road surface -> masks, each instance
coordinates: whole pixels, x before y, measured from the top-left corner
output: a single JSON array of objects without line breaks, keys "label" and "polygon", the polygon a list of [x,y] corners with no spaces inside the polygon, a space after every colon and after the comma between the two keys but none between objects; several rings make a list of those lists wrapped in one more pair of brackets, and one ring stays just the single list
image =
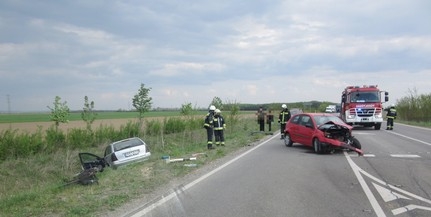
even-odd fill
[{"label": "road surface", "polygon": [[267,216],[317,216],[321,217],[372,216],[382,217],[387,216],[431,216],[431,130],[427,129],[396,124],[394,131],[378,130],[371,128],[355,128],[354,134],[361,142],[365,155],[360,157],[354,152],[339,152],[321,155],[315,154],[312,149],[296,143],[291,147],[286,147],[277,134],[259,144],[251,146],[249,150],[190,182],[182,185],[168,193],[157,198],[153,202],[137,206],[125,213],[125,217],[149,216],[154,217],[178,216],[191,217],[232,216],[236,217]]}]

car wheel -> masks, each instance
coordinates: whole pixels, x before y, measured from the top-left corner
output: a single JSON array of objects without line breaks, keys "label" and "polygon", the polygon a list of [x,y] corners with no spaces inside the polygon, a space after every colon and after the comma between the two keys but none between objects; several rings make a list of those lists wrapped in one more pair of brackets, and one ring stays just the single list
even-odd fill
[{"label": "car wheel", "polygon": [[292,141],[289,133],[286,133],[284,137],[284,142],[286,146],[291,147],[293,145],[293,141]]},{"label": "car wheel", "polygon": [[358,149],[361,149],[361,144],[358,139],[357,139],[353,137],[352,140],[352,146]]},{"label": "car wheel", "polygon": [[313,141],[313,146],[315,153],[320,154],[322,153],[322,147],[320,141],[319,142],[318,138],[314,138]]}]

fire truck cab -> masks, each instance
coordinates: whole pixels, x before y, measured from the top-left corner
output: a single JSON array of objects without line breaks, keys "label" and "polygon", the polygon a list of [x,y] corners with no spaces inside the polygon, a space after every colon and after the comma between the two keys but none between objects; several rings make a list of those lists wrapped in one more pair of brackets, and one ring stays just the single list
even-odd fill
[{"label": "fire truck cab", "polygon": [[[383,107],[382,103],[387,102],[389,99],[388,92],[384,91],[380,91],[376,85],[365,85],[361,86],[347,86],[342,93],[341,102],[341,107],[340,116],[347,124],[352,125],[359,125],[365,127],[374,127],[375,130],[380,130],[383,119]],[[384,93],[384,102],[382,102],[382,93]]]}]

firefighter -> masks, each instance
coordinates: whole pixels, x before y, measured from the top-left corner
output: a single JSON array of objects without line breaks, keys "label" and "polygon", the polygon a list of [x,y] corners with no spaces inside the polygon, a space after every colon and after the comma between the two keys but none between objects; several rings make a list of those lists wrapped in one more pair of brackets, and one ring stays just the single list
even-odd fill
[{"label": "firefighter", "polygon": [[286,104],[283,104],[282,107],[282,109],[279,115],[278,123],[280,124],[281,139],[284,139],[285,135],[285,132],[284,132],[287,121],[290,119],[291,115],[289,109],[288,109]]},{"label": "firefighter", "polygon": [[221,116],[221,112],[218,108],[217,110],[216,108],[214,116],[214,120],[213,124],[214,126],[214,130],[215,142],[216,146],[225,146],[224,133],[224,129],[226,128],[226,124],[224,119],[222,115]]},{"label": "firefighter", "polygon": [[210,149],[214,149],[213,145],[212,147],[213,141],[213,131],[214,113],[216,109],[217,108],[213,105],[212,104],[209,108],[209,111],[205,117],[204,124],[204,128],[206,129],[207,135],[207,148]]},{"label": "firefighter", "polygon": [[387,113],[386,115],[387,119],[387,126],[386,130],[393,130],[394,123],[394,119],[396,119],[397,113],[396,108],[395,110],[395,106],[393,103],[390,108],[386,109]]}]

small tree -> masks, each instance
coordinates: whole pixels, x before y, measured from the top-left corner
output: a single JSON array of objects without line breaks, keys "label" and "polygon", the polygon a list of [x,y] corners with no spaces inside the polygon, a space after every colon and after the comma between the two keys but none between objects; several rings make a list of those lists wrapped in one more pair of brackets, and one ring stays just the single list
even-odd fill
[{"label": "small tree", "polygon": [[94,101],[91,101],[90,104],[87,96],[85,96],[84,99],[85,100],[84,105],[83,111],[81,112],[81,116],[82,120],[86,122],[87,128],[90,132],[91,130],[91,124],[95,121],[97,114],[94,110]]},{"label": "small tree", "polygon": [[58,127],[60,123],[65,123],[69,122],[68,117],[69,119],[70,111],[66,101],[60,103],[61,99],[58,95],[57,97],[56,95],[55,100],[53,104],[55,106],[52,108],[48,106],[47,107],[51,110],[50,119],[50,120],[55,122],[55,127],[57,132],[58,128]]},{"label": "small tree", "polygon": [[183,104],[181,107],[180,113],[185,116],[190,116],[192,114],[193,110],[192,104],[190,103],[186,103],[188,104]]},{"label": "small tree", "polygon": [[145,88],[145,85],[141,83],[141,86],[137,93],[133,98],[133,106],[139,113],[139,120],[141,124],[144,116],[144,113],[149,111],[151,108],[152,102],[152,98],[148,96],[151,89],[152,88]]},{"label": "small tree", "polygon": [[239,121],[239,117],[240,107],[238,102],[234,101],[228,101],[227,106],[227,108],[229,111],[228,121],[230,126],[232,127],[227,128],[233,130]]},{"label": "small tree", "polygon": [[216,97],[218,96],[214,97],[211,103],[211,105],[213,105],[218,109],[223,110],[223,104],[222,100],[218,97]]}]

